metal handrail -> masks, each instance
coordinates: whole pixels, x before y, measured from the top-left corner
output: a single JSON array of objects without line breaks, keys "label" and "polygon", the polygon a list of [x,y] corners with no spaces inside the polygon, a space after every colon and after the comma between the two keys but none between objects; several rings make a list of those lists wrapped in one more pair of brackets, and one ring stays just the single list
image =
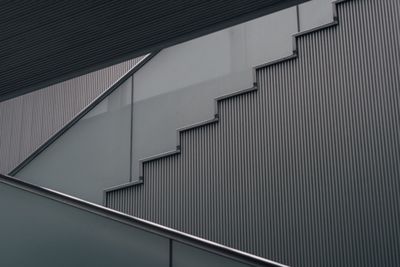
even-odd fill
[{"label": "metal handrail", "polygon": [[155,51],[145,56],[133,67],[125,74],[107,89],[84,108],[73,118],[64,126],[41,145],[31,154],[9,173],[10,176],[14,176],[22,169],[53,143],[73,126],[88,113],[94,108],[102,101],[113,92],[123,83],[155,56],[159,51]]},{"label": "metal handrail", "polygon": [[81,199],[46,188],[37,186],[9,176],[0,174],[0,183],[4,184],[53,200],[97,215],[103,217],[122,223],[126,225],[159,235],[160,236],[215,254],[240,262],[254,266],[285,267],[285,265],[234,249],[225,246],[214,242],[191,235],[148,221],[119,212]]}]

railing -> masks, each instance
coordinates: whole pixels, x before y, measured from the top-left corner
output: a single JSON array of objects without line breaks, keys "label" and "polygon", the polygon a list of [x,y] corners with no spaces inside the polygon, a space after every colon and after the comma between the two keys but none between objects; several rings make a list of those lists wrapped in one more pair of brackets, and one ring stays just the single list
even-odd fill
[{"label": "railing", "polygon": [[126,266],[125,264],[138,264],[142,266],[242,266],[283,266],[283,265],[193,236],[153,223],[105,208],[101,206],[48,189],[36,186],[5,175],[0,175],[0,208],[2,220],[0,220],[0,234],[1,238],[0,247],[2,254],[0,261],[1,266],[19,265],[27,263],[30,265],[51,266],[56,259],[66,265],[71,264],[75,266],[95,264],[105,266]]}]

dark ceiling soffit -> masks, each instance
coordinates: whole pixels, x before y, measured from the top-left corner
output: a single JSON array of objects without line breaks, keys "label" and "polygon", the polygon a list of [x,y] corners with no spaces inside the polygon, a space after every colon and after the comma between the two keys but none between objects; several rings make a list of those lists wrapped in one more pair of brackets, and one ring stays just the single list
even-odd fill
[{"label": "dark ceiling soffit", "polygon": [[[56,70],[55,73],[41,72],[37,75],[32,75],[35,68],[50,68],[51,64],[57,64],[63,67],[62,58],[68,59],[75,50],[80,51],[78,47],[71,51],[65,51],[59,57],[61,62],[46,61],[28,62],[35,65],[35,67],[18,68],[11,78],[5,78],[0,71],[0,102],[15,97],[79,76],[139,56],[186,41],[241,23],[305,2],[310,0],[271,0],[268,5],[262,8],[217,22],[213,24],[202,27],[193,28],[187,31],[183,30],[179,31],[179,35],[174,36],[173,34],[167,35],[161,39],[154,42],[147,40],[146,46],[137,47],[133,50],[121,53],[117,51],[113,54],[112,58],[103,57],[101,53],[97,54],[89,63],[77,61],[72,64],[72,66],[67,66],[65,70]],[[19,71],[25,71],[26,75],[19,75]],[[230,1],[225,1],[228,7]],[[137,35],[136,38],[140,39],[141,35]],[[100,41],[97,48],[101,47]],[[14,60],[21,60],[18,57]],[[171,31],[176,30],[171,27]],[[1,50],[1,40],[0,42],[0,52]],[[243,1],[244,6],[247,2]],[[26,76],[31,80],[25,79]],[[264,3],[269,1],[263,0]]]}]

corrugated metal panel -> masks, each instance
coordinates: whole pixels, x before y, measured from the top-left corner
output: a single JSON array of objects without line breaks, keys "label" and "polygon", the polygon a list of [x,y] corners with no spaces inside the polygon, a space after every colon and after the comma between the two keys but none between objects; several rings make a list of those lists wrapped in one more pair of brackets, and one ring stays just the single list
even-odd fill
[{"label": "corrugated metal panel", "polygon": [[379,1],[373,0],[355,0],[339,4],[339,25],[301,36],[297,40],[299,57],[262,68],[257,71],[258,91],[219,101],[220,122],[181,132],[181,153],[144,163],[144,184],[112,191],[107,194],[107,205],[112,208],[242,250],[294,266],[400,266],[400,212],[399,208],[400,172],[400,77],[398,73],[400,53],[400,2],[396,0]]},{"label": "corrugated metal panel", "polygon": [[0,173],[8,173],[26,158],[51,136],[59,130],[68,122],[80,111],[134,66],[142,58],[140,57],[94,72],[57,84],[53,85],[32,93],[0,103]]},{"label": "corrugated metal panel", "polygon": [[206,1],[202,0],[146,1],[127,1],[103,0],[80,2],[43,0],[39,3],[32,1],[0,1],[0,101],[4,100],[92,71],[190,39],[301,3],[308,0],[230,0]]}]

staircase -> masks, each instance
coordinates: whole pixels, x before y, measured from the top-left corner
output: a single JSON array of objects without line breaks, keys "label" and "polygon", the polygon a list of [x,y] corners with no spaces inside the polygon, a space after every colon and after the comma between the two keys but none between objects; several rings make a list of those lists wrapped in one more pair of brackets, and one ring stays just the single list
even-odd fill
[{"label": "staircase", "polygon": [[[230,250],[217,253],[215,242],[235,249],[295,266],[400,266],[399,222],[400,156],[400,79],[399,75],[400,3],[396,0],[351,0],[333,2],[334,20],[328,24],[293,36],[293,54],[286,58],[256,67],[253,72],[254,84],[252,88],[220,97],[215,100],[214,117],[209,120],[178,129],[176,150],[141,160],[140,181],[120,185],[104,190],[104,206],[135,216],[130,217],[56,193],[59,202],[80,209],[88,209],[95,214],[120,221],[144,222],[139,228],[146,229],[157,223],[162,236],[170,239],[167,250],[171,252],[174,242],[182,242],[183,232],[205,239],[202,244],[195,243],[194,247],[203,248],[210,239],[213,248],[206,248],[208,252],[256,265],[275,264],[267,261],[253,262],[254,257],[243,259]],[[70,128],[121,84],[122,80],[93,103],[12,172],[13,175]],[[54,192],[46,190],[1,176],[0,183],[52,199]],[[179,237],[171,238],[172,229],[180,230]],[[23,218],[8,221],[25,223]],[[25,225],[10,233],[30,227]],[[27,209],[36,210],[40,205]],[[193,253],[204,259],[204,255]],[[136,69],[126,75],[131,76]]]},{"label": "staircase", "polygon": [[338,25],[337,6],[340,3],[348,0],[337,0],[333,2],[333,22],[305,31],[293,35],[293,54],[287,57],[261,65],[253,67],[253,87],[218,97],[219,98],[214,99],[214,117],[208,120],[177,129],[177,141],[176,150],[170,151],[156,155],[140,160],[140,173],[138,181],[127,183],[106,189],[105,190],[105,195],[109,192],[127,187],[139,185],[143,183],[144,178],[143,167],[146,163],[167,157],[173,156],[181,153],[181,135],[185,132],[189,131],[212,124],[217,123],[220,117],[219,103],[228,99],[257,91],[258,89],[257,75],[256,74],[258,70],[286,62],[297,58],[298,56],[297,38],[318,31]]},{"label": "staircase", "polygon": [[[400,124],[398,60],[399,28],[392,25],[398,25],[399,5],[398,1],[334,1],[334,22],[297,35],[293,39],[293,56],[254,68],[254,88],[215,99],[215,118],[177,130],[177,150],[141,160],[141,181],[121,185],[105,190],[104,204],[108,207],[241,250],[297,266],[395,266],[400,264],[400,259],[397,253],[400,245],[397,239],[399,211],[395,207],[399,200],[391,188],[399,188]],[[378,32],[378,25],[387,30]],[[364,239],[367,235],[371,242]]]}]

